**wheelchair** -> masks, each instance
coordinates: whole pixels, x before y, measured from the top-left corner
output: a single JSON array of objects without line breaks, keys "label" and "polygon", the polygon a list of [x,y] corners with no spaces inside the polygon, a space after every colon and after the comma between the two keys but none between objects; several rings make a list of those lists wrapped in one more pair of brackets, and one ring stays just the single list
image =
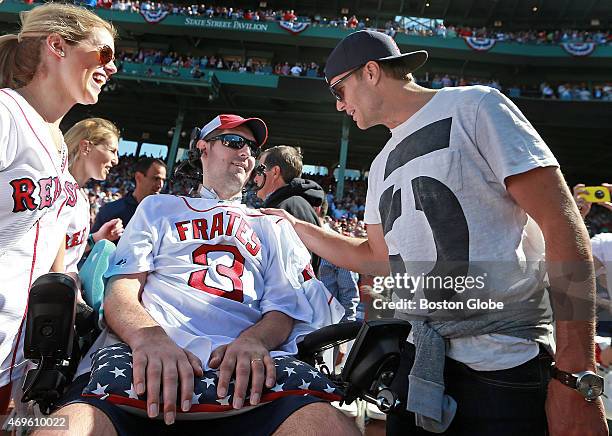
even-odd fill
[{"label": "wheelchair", "polygon": [[[59,273],[49,273],[38,278],[32,286],[29,299],[24,348],[24,356],[37,364],[36,368],[29,371],[24,381],[22,402],[35,401],[43,414],[49,414],[54,408],[72,379],[79,361],[99,334],[98,321],[102,316],[101,304],[103,299],[105,281],[103,277],[115,245],[103,239],[95,245],[79,273],[82,284],[83,296],[88,306],[77,305],[76,298],[79,291],[76,282],[70,276]],[[401,353],[410,330],[410,323],[395,319],[356,321],[328,326],[307,334],[298,345],[298,359],[318,368],[344,391],[343,402],[350,404],[358,398],[373,404],[383,413],[392,413],[404,407],[390,387],[399,366]],[[335,373],[335,368],[329,369],[325,363],[324,355],[329,349],[354,339],[354,344],[340,373]]]}]

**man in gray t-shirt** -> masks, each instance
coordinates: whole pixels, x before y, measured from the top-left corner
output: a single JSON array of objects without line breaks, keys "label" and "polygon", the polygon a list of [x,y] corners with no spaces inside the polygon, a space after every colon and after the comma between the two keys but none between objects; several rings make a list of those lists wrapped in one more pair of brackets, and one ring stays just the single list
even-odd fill
[{"label": "man in gray t-shirt", "polygon": [[[346,112],[362,130],[382,123],[391,130],[391,137],[371,166],[366,203],[367,241],[329,234],[278,211],[269,211],[287,218],[310,250],[341,267],[366,274],[396,276],[394,300],[405,303],[396,315],[411,321],[413,346],[407,346],[400,371],[393,384],[408,410],[388,417],[387,434],[424,434],[445,432],[464,435],[565,434],[586,435],[607,434],[600,394],[601,381],[594,373],[594,281],[588,235],[555,159],[545,143],[515,105],[495,89],[476,86],[435,91],[417,85],[410,74],[427,60],[426,52],[401,53],[392,38],[375,31],[357,31],[342,40],[326,61],[325,75],[339,111]],[[572,288],[585,302],[582,317],[570,316],[563,310],[569,294],[566,289],[578,275],[582,281]],[[575,389],[575,376],[589,381],[593,390]],[[501,309],[469,304],[479,297]],[[552,333],[551,310],[555,318],[556,353]],[[568,266],[583,268],[572,276]],[[554,352],[555,368],[550,369]]]}]

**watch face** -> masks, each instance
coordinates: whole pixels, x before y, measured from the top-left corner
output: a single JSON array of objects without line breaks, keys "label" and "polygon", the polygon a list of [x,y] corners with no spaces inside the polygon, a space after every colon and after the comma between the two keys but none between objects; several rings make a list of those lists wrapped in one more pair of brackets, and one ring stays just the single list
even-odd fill
[{"label": "watch face", "polygon": [[578,378],[576,390],[582,394],[588,400],[594,400],[603,394],[603,378],[591,372],[588,372],[583,374]]}]

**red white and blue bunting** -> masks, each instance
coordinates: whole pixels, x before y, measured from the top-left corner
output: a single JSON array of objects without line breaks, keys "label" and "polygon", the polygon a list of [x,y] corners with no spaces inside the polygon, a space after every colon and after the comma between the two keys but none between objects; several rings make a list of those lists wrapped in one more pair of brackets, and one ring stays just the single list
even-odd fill
[{"label": "red white and blue bunting", "polygon": [[565,43],[561,44],[564,50],[568,53],[573,56],[580,57],[589,56],[594,52],[596,48],[596,44],[591,42],[587,42],[583,43]]},{"label": "red white and blue bunting", "polygon": [[168,11],[160,10],[154,10],[156,11],[148,10],[140,10],[140,13],[143,17],[146,22],[151,24],[155,24],[160,22],[166,18],[169,13]]},{"label": "red white and blue bunting", "polygon": [[309,24],[308,22],[301,22],[279,21],[279,26],[283,29],[293,34],[298,34],[302,32],[308,28]]},{"label": "red white and blue bunting", "polygon": [[487,51],[493,48],[497,40],[490,38],[469,37],[465,37],[465,41],[468,46],[472,49],[476,51]]}]

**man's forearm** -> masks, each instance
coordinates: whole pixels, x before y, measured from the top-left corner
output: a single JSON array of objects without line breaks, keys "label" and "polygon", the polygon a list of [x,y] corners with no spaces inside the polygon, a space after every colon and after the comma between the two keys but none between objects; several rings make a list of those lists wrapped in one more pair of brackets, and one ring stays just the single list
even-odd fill
[{"label": "man's forearm", "polygon": [[239,337],[246,338],[251,338],[260,341],[269,351],[274,350],[285,341],[293,329],[294,319],[283,313],[276,311],[270,311],[265,314],[261,320],[241,333]]},{"label": "man's forearm", "polygon": [[546,238],[546,255],[551,288],[551,296],[556,322],[556,337],[557,347],[555,359],[558,367],[565,371],[572,372],[595,369],[595,348],[594,343],[595,321],[595,276],[590,252],[588,235],[582,223],[572,220],[571,226],[567,228],[565,233],[559,228],[550,231]]},{"label": "man's forearm", "polygon": [[302,241],[308,249],[337,266],[363,274],[372,275],[389,275],[389,266],[387,257],[376,256],[370,247],[368,239],[349,237],[333,232],[329,232],[324,229],[309,223],[297,219],[294,228]]},{"label": "man's forearm", "polygon": [[104,303],[105,311],[105,318],[110,329],[122,339],[132,346],[137,334],[145,332],[156,333],[160,333],[164,331],[159,325],[149,314],[139,301],[138,297],[140,288],[146,279],[146,273],[134,275],[134,278],[128,278],[124,276],[112,277],[108,285],[109,290],[106,295]]}]

